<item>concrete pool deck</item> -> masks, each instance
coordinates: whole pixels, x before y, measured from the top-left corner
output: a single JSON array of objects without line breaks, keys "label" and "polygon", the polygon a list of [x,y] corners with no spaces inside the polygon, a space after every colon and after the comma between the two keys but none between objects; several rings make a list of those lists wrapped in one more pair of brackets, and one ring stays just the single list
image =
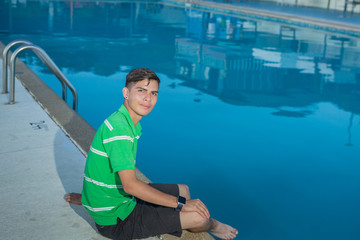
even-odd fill
[{"label": "concrete pool deck", "polygon": [[[67,105],[33,73],[19,60],[16,68],[17,72],[15,105],[8,105],[8,94],[0,94],[0,157],[1,167],[0,180],[2,181],[0,202],[3,207],[1,211],[1,238],[8,239],[105,239],[96,232],[92,219],[81,206],[70,205],[64,201],[64,195],[68,192],[80,192],[82,188],[82,181],[85,158],[95,131],[91,126]],[[358,15],[354,15],[349,23],[337,21],[336,25],[341,29],[352,29],[360,33],[360,27]],[[184,231],[182,239],[213,239],[207,234],[192,234]],[[256,11],[267,16],[275,12],[252,7],[247,9],[243,6],[241,11],[249,12]],[[234,6],[228,4],[218,5],[208,2],[206,6],[227,9]],[[305,19],[309,17],[298,13],[287,16],[288,20],[295,19]],[[145,181],[149,180],[138,171],[138,177]],[[163,239],[178,239],[164,234]],[[326,24],[335,26],[334,19]],[[0,41],[0,53],[4,47]],[[159,238],[148,238],[154,240]]]},{"label": "concrete pool deck", "polygon": [[96,234],[92,220],[81,206],[70,205],[63,200],[66,192],[81,191],[81,179],[83,175],[82,170],[84,165],[85,157],[26,90],[17,79],[16,84],[16,105],[8,105],[8,96],[0,93],[0,110],[1,114],[0,123],[1,143],[0,158],[1,170],[0,179],[2,183],[0,201],[2,206],[1,215],[1,231],[3,239],[106,239]]}]

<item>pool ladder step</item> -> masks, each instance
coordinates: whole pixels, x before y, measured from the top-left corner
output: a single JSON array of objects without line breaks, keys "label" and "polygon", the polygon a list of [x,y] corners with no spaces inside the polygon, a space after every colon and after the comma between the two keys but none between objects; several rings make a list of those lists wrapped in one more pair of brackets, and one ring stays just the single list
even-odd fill
[{"label": "pool ladder step", "polygon": [[16,58],[20,52],[24,51],[29,49],[33,51],[52,72],[56,76],[60,82],[62,86],[62,97],[65,102],[67,101],[67,86],[72,93],[73,97],[73,109],[77,112],[78,104],[78,95],[76,90],[69,80],[65,76],[43,49],[26,40],[16,40],[11,42],[4,48],[3,53],[3,88],[2,93],[8,93],[8,73],[7,69],[8,61],[8,53],[13,46],[18,45],[23,45],[18,48],[12,54],[10,58],[10,78],[9,91],[10,89],[9,98],[9,104],[15,104],[15,62]]}]

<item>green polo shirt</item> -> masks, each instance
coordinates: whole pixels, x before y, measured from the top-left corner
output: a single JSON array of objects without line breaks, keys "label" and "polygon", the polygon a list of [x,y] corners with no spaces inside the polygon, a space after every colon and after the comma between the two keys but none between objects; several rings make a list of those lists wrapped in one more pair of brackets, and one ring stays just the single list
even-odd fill
[{"label": "green polo shirt", "polygon": [[85,208],[99,225],[116,225],[118,217],[123,220],[132,212],[136,204],[136,199],[131,195],[126,193],[123,189],[121,180],[117,172],[122,170],[135,169],[137,146],[138,139],[141,135],[141,126],[139,122],[135,128],[129,113],[123,104],[120,109],[107,118],[97,131],[93,141],[86,161],[82,195],[82,203]]}]

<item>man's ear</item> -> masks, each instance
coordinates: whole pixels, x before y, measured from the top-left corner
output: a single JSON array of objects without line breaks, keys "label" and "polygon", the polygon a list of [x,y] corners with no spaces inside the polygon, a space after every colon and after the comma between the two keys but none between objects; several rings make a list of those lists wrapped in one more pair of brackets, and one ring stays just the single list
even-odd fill
[{"label": "man's ear", "polygon": [[127,99],[129,94],[129,89],[126,87],[125,86],[122,90],[123,95],[125,99]]}]

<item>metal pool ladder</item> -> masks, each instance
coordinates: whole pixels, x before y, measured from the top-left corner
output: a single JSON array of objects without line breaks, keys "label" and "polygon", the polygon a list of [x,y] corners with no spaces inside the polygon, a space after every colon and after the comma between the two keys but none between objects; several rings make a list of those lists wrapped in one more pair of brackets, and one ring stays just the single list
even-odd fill
[{"label": "metal pool ladder", "polygon": [[67,91],[66,87],[68,87],[72,93],[73,97],[73,109],[77,112],[78,104],[78,96],[77,92],[74,87],[70,82],[64,75],[52,60],[46,53],[43,49],[35,45],[28,41],[24,40],[16,40],[9,43],[5,48],[3,52],[3,89],[2,93],[8,93],[7,81],[8,77],[7,78],[8,53],[11,47],[18,45],[23,45],[16,50],[11,56],[10,61],[10,83],[9,104],[15,104],[15,61],[18,54],[23,51],[29,49],[33,50],[33,51],[43,62],[52,72],[59,80],[62,86],[62,98],[66,103],[67,97]]}]

